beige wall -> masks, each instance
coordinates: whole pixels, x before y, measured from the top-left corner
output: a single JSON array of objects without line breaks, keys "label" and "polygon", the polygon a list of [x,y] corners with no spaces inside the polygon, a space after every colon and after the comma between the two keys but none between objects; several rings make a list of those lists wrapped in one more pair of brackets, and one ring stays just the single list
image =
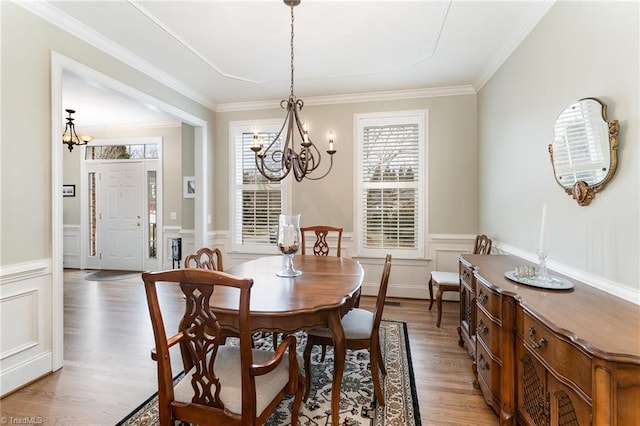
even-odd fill
[{"label": "beige wall", "polygon": [[[639,64],[639,2],[558,2],[480,92],[478,97],[480,161],[480,229],[507,245],[531,252],[537,250],[543,202],[548,204],[547,239],[550,259],[586,274],[624,292],[640,303],[640,277],[637,265],[640,259],[639,198],[640,149]],[[553,140],[553,125],[557,116],[565,107],[583,97],[596,97],[607,103],[609,118],[621,121],[618,171],[604,191],[598,194],[589,206],[581,207],[557,185],[553,177],[547,146]]]},{"label": "beige wall", "polygon": [[[52,205],[51,194],[52,170],[51,145],[51,51],[57,52],[191,114],[213,123],[214,112],[177,93],[165,86],[41,19],[13,3],[0,1],[2,26],[1,49],[1,115],[0,188],[2,199],[0,210],[1,216],[0,265],[12,264],[51,256]],[[213,129],[210,124],[207,140],[211,145]]]},{"label": "beige wall", "polygon": [[[460,95],[396,101],[354,103],[304,107],[302,114],[310,126],[310,133],[315,143],[322,147],[327,143],[326,136],[330,129],[334,131],[336,152],[332,172],[322,180],[294,183],[293,196],[293,211],[301,213],[301,225],[306,226],[319,223],[326,223],[344,227],[345,232],[353,232],[354,182],[354,144],[353,115],[359,113],[427,109],[429,126],[428,168],[429,188],[428,213],[430,233],[473,234],[478,231],[477,216],[477,115],[475,95]],[[217,204],[215,229],[229,230],[228,204],[229,196],[229,121],[276,118],[285,119],[282,109],[266,110],[218,113],[216,124],[215,180],[214,185]],[[329,159],[325,153],[323,163]]]}]

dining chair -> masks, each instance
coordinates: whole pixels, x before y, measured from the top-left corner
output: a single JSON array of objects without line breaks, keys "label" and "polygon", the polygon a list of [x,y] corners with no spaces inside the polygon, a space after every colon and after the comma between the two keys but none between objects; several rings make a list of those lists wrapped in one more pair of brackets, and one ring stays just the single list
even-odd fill
[{"label": "dining chair", "polygon": [[[306,255],[306,245],[305,234],[313,232],[315,236],[315,241],[313,247],[313,254],[319,256],[328,256],[330,252],[330,247],[326,240],[329,234],[333,232],[337,233],[336,257],[341,257],[341,242],[343,230],[344,228],[324,225],[316,225],[318,226],[300,227],[301,235],[301,254]],[[273,345],[276,346],[278,338],[278,334],[274,332],[273,335]],[[323,354],[325,350],[323,346]]]},{"label": "dining chair", "polygon": [[[384,405],[384,400],[378,372],[378,367],[383,375],[387,375],[380,347],[379,332],[391,269],[392,255],[387,253],[380,284],[373,312],[355,307],[345,314],[341,321],[345,336],[346,348],[352,350],[368,349],[370,354],[370,366],[375,396],[380,405]],[[311,352],[314,345],[333,346],[333,339],[330,330],[325,327],[317,327],[307,331],[307,342],[303,354],[305,368],[306,388],[304,398],[306,402],[310,393],[312,375],[311,368]],[[320,360],[324,362],[324,352]]]},{"label": "dining chair", "polygon": [[343,228],[323,225],[317,225],[319,226],[301,227],[300,229],[302,237],[301,240],[302,245],[301,254],[305,256],[306,252],[305,234],[313,232],[316,239],[313,246],[313,254],[316,255],[328,256],[330,252],[330,247],[326,240],[329,234],[334,232],[337,233],[336,257],[341,257],[341,243]]},{"label": "dining chair", "polygon": [[[444,292],[449,291],[454,291],[459,292],[460,288],[460,278],[458,272],[432,271],[430,276],[429,285],[430,304],[428,309],[431,310],[433,303],[433,286],[437,286],[436,301],[438,314],[437,319],[436,326],[440,327],[441,323],[442,309],[442,297]],[[492,242],[486,235],[482,234],[476,236],[474,247],[473,254],[491,254]]]},{"label": "dining chair", "polygon": [[219,271],[223,271],[223,259],[221,250],[217,248],[212,249],[207,247],[204,247],[199,249],[196,253],[186,256],[184,264],[185,264],[185,268],[193,268],[214,270]]},{"label": "dining chair", "polygon": [[[155,342],[151,356],[157,363],[159,424],[163,426],[174,425],[175,421],[201,425],[227,424],[250,425],[263,424],[286,395],[295,395],[292,406],[292,423],[296,425],[304,389],[304,380],[298,364],[295,335],[286,337],[275,351],[256,350],[251,348],[251,316],[249,308],[253,280],[249,278],[240,278],[221,272],[195,268],[143,273],[142,278],[144,282]],[[219,323],[215,313],[210,309],[210,300],[214,292],[223,291],[225,287],[234,289],[239,296],[237,318],[239,345],[223,345],[221,339],[223,326]],[[186,298],[185,312],[179,323],[177,334],[167,337],[156,286],[158,282],[179,286]],[[174,382],[170,348],[179,344],[185,374]]]}]

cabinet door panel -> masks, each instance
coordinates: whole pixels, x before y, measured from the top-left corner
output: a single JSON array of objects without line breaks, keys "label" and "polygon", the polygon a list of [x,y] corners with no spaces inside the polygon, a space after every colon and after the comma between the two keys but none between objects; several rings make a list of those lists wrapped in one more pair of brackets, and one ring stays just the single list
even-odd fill
[{"label": "cabinet door panel", "polygon": [[545,426],[548,424],[548,413],[546,397],[546,372],[543,366],[526,350],[521,342],[518,342],[516,351],[517,357],[517,401],[518,413],[523,423],[528,425]]},{"label": "cabinet door panel", "polygon": [[548,379],[548,391],[550,399],[551,424],[561,426],[589,426],[591,423],[591,416],[592,412],[591,405],[569,387],[563,384],[553,377],[551,375]]}]

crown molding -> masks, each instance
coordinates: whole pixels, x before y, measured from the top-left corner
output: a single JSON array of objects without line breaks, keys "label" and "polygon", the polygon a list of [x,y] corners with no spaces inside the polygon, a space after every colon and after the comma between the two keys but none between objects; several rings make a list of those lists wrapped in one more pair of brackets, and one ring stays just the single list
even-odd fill
[{"label": "crown molding", "polygon": [[15,3],[28,11],[98,49],[117,59],[188,98],[215,111],[216,107],[210,100],[191,88],[119,45],[88,27],[81,22],[62,12],[45,1],[16,1]]},{"label": "crown molding", "polygon": [[[305,106],[316,105],[330,105],[363,102],[374,102],[436,97],[466,95],[474,95],[478,92],[471,85],[445,87],[376,92],[308,97],[304,99]],[[218,112],[226,112],[256,110],[279,108],[281,100],[272,100],[249,102],[243,102],[219,104],[215,110]]]},{"label": "crown molding", "polygon": [[517,29],[512,33],[512,37],[505,39],[500,47],[489,61],[487,65],[475,81],[474,86],[479,92],[485,85],[530,33],[533,29],[546,14],[556,2],[556,0],[535,1],[531,14],[520,21]]},{"label": "crown molding", "polygon": [[87,133],[97,132],[112,131],[116,127],[120,130],[136,130],[143,129],[172,128],[181,127],[183,122],[177,121],[164,121],[162,122],[134,123],[112,124],[107,127],[101,126],[83,126],[83,130]]}]

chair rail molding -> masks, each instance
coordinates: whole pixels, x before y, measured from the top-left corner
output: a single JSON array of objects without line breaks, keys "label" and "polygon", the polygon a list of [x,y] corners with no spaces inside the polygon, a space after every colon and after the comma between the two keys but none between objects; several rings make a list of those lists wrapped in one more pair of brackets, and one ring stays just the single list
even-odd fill
[{"label": "chair rail molding", "polygon": [[[551,259],[547,259],[547,267],[550,269],[613,295],[619,297],[640,306],[640,289],[634,289],[620,283],[598,276]],[[537,254],[498,241],[494,241],[494,248],[497,248],[496,252],[507,254],[511,254],[525,259],[533,263],[538,263],[538,258]]]},{"label": "chair rail molding", "polygon": [[0,285],[2,285],[13,282],[20,281],[44,275],[47,275],[51,273],[51,259],[41,259],[10,265],[0,266]]}]

